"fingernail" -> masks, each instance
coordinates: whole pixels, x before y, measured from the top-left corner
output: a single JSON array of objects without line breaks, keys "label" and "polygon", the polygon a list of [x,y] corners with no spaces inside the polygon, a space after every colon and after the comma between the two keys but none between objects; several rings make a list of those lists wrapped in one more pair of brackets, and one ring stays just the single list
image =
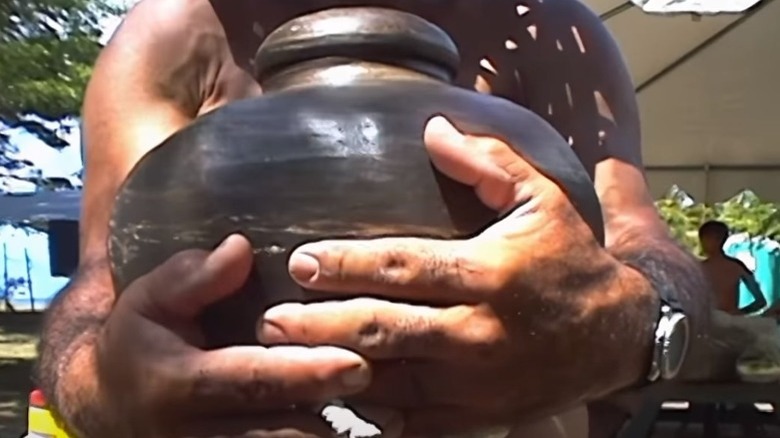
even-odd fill
[{"label": "fingernail", "polygon": [[283,303],[274,306],[264,312],[263,319],[265,323],[272,323],[280,326],[281,321],[300,314],[305,309],[305,305],[300,303]]},{"label": "fingernail", "polygon": [[318,259],[310,254],[297,251],[295,251],[291,256],[288,263],[288,271],[293,278],[301,282],[311,282],[315,280],[319,272],[320,265]]},{"label": "fingernail", "polygon": [[259,339],[261,343],[272,343],[276,344],[289,342],[286,334],[281,326],[275,322],[264,319],[261,328],[259,335]]},{"label": "fingernail", "polygon": [[232,242],[240,240],[246,240],[247,238],[243,234],[239,233],[233,233],[224,238],[215,249],[221,249],[227,246]]},{"label": "fingernail", "polygon": [[444,116],[436,116],[429,120],[427,127],[428,130],[434,132],[438,134],[444,134],[450,136],[456,136],[460,138],[461,134]]},{"label": "fingernail", "polygon": [[370,378],[370,373],[367,367],[361,364],[347,370],[341,374],[340,379],[345,388],[354,389],[362,388],[368,385]]},{"label": "fingernail", "polygon": [[228,242],[233,239],[235,235],[231,235],[233,234],[230,235],[223,239],[215,249],[216,250],[222,249],[223,247],[227,246]]}]

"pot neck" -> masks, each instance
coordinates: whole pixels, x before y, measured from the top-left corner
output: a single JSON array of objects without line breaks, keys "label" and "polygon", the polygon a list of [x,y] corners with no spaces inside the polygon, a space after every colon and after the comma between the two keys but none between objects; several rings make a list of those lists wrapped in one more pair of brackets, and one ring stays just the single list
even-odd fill
[{"label": "pot neck", "polygon": [[421,81],[435,83],[445,83],[449,82],[446,72],[440,71],[435,66],[420,62],[409,61],[402,65],[389,64],[384,62],[339,58],[325,58],[299,63],[274,73],[260,82],[264,93],[271,93],[294,88],[313,86],[346,86],[379,81]]},{"label": "pot neck", "polygon": [[296,18],[282,25],[270,34],[259,48],[254,60],[255,77],[265,91],[273,92],[288,88],[309,85],[344,85],[370,81],[414,80],[452,82],[459,65],[459,54],[453,41],[442,29],[415,15],[391,9],[357,7],[329,9]]}]

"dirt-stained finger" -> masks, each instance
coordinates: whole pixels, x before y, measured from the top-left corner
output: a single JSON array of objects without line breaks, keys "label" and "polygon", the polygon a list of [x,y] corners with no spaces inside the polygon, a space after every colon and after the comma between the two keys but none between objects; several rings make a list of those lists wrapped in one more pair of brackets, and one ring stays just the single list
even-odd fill
[{"label": "dirt-stained finger", "polygon": [[166,368],[167,378],[174,382],[173,387],[179,388],[177,399],[169,402],[187,404],[187,411],[210,413],[261,413],[271,409],[287,409],[291,406],[303,404],[315,404],[352,394],[363,389],[370,383],[371,373],[368,363],[355,353],[334,347],[312,347],[284,346],[267,348],[246,346],[221,349],[177,359],[178,364],[169,364]]},{"label": "dirt-stained finger", "polygon": [[474,259],[469,241],[411,238],[388,238],[366,241],[336,240],[303,244],[292,252],[288,265],[290,275],[303,287],[337,294],[362,296],[376,294],[384,297],[430,303],[451,303],[480,302],[485,298],[481,294],[483,277],[479,260]]},{"label": "dirt-stained finger", "polygon": [[502,212],[506,212],[524,200],[519,194],[519,188],[523,187],[536,189],[553,184],[540,173],[515,149],[503,141],[495,138],[480,136],[465,135],[458,131],[449,121],[442,117],[434,117],[427,124],[425,134],[425,144],[430,157],[437,169],[454,179],[473,187],[479,197],[487,206]]},{"label": "dirt-stained finger", "polygon": [[346,301],[333,301],[304,304],[282,304],[266,311],[258,329],[258,335],[263,342],[273,344],[333,345],[351,350],[371,359],[409,359],[414,358],[452,360],[461,363],[483,363],[499,357],[506,350],[507,335],[501,321],[497,319],[488,306],[478,306],[462,305],[443,308],[399,303],[370,298],[360,298]]},{"label": "dirt-stained finger", "polygon": [[340,302],[327,302],[304,304],[283,304],[270,309],[265,315],[258,328],[258,335],[264,343],[278,344],[334,345],[348,349],[373,359],[452,357],[464,353],[458,342],[457,333],[453,333],[448,325],[446,309],[397,303],[369,298],[359,298]]},{"label": "dirt-stained finger", "polygon": [[252,265],[251,245],[247,239],[240,235],[230,235],[213,251],[191,250],[180,252],[129,287],[126,294],[140,312],[149,316],[170,317],[189,319],[196,317],[208,306],[233,294],[246,282]]}]

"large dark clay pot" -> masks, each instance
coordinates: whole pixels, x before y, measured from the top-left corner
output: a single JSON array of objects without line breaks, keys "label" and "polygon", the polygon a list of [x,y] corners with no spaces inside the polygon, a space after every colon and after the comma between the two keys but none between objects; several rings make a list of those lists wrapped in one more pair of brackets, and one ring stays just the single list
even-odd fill
[{"label": "large dark clay pot", "polygon": [[266,93],[261,97],[235,102],[202,117],[155,148],[137,164],[117,195],[109,245],[116,288],[120,291],[177,252],[191,248],[212,249],[228,234],[241,231],[254,244],[255,268],[250,280],[238,295],[212,307],[202,318],[210,346],[255,343],[255,323],[269,305],[284,301],[309,300],[318,295],[303,290],[290,279],[285,265],[291,250],[304,242],[329,237],[412,235],[448,238],[474,235],[495,220],[497,214],[483,206],[471,189],[438,173],[430,163],[423,144],[424,123],[436,114],[443,114],[468,133],[493,134],[511,143],[535,166],[561,185],[599,240],[603,238],[601,209],[589,176],[565,140],[539,116],[509,101],[451,86],[460,59],[454,43],[441,29],[414,15],[380,8],[344,8],[324,11],[292,20],[268,36],[256,55],[257,77]]}]

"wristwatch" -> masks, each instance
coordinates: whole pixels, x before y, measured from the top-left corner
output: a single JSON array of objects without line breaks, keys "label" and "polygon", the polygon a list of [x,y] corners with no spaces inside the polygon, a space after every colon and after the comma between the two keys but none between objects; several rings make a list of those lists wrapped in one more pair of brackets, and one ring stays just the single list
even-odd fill
[{"label": "wristwatch", "polygon": [[656,325],[654,349],[650,371],[647,378],[651,382],[674,379],[679,373],[684,363],[688,351],[690,339],[690,331],[689,320],[683,312],[662,298],[659,320]]}]

